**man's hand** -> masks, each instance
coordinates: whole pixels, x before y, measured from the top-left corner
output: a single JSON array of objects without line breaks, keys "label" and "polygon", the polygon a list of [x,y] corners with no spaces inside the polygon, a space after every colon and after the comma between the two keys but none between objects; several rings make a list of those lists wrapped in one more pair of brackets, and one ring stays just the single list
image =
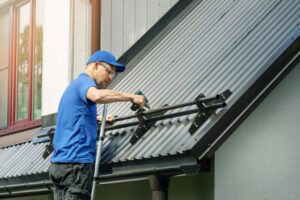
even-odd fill
[{"label": "man's hand", "polygon": [[[106,121],[107,123],[112,125],[113,123],[114,125],[114,116],[112,115],[107,115],[106,117]],[[100,122],[102,121],[102,116],[98,115],[100,116],[97,116],[97,121]]]},{"label": "man's hand", "polygon": [[87,91],[86,97],[90,100],[97,103],[101,104],[105,104],[117,102],[126,101],[130,101],[135,104],[137,104],[139,105],[139,109],[142,109],[146,103],[145,100],[144,96],[140,95],[133,94],[120,92],[115,91],[111,90],[103,89],[98,89],[94,87],[90,87]]},{"label": "man's hand", "polygon": [[132,103],[137,104],[139,105],[139,109],[142,109],[146,103],[145,100],[144,96],[140,95],[133,95]]}]

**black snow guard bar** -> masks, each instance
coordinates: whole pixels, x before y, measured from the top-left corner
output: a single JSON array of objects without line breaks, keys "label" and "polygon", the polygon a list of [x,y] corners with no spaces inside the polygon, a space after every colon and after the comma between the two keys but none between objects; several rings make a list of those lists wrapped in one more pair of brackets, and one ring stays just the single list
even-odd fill
[{"label": "black snow guard bar", "polygon": [[[198,129],[210,116],[213,112],[215,110],[226,106],[225,100],[233,93],[229,90],[224,91],[224,92],[213,97],[206,97],[201,93],[194,101],[181,104],[177,105],[165,105],[160,108],[152,109],[146,111],[143,109],[139,110],[133,115],[117,118],[113,121],[115,122],[122,121],[133,118],[137,118],[139,121],[130,122],[106,127],[104,131],[108,131],[138,125],[133,135],[130,140],[131,144],[133,145],[154,125],[156,121],[187,115],[195,113],[198,113],[195,118],[190,128],[189,127],[189,132],[192,136]],[[165,114],[168,110],[172,110],[193,105],[196,104],[198,108],[196,109],[188,110],[170,114]],[[98,125],[98,131],[101,124],[100,122]]]},{"label": "black snow guard bar", "polygon": [[[105,127],[105,131],[108,131],[127,127],[134,126],[138,126],[135,131],[130,140],[130,144],[134,145],[157,121],[191,114],[198,113],[189,129],[189,132],[192,136],[210,116],[216,109],[224,107],[228,104],[224,101],[233,93],[229,90],[224,91],[224,92],[212,97],[205,97],[205,95],[201,93],[194,101],[176,105],[165,105],[160,108],[153,109],[147,110],[142,109],[137,111],[135,115],[131,115],[123,117],[116,117],[114,122],[122,121],[133,118],[137,118],[139,120],[127,123],[109,126]],[[50,142],[45,151],[43,155],[45,160],[53,151],[52,143],[55,131],[52,127],[46,134],[38,136],[39,138],[47,136],[50,137]],[[196,104],[198,108],[189,110],[177,112],[178,113],[165,114],[168,110],[172,110],[193,105]],[[97,127],[99,133],[100,129],[101,123],[98,123]]]}]

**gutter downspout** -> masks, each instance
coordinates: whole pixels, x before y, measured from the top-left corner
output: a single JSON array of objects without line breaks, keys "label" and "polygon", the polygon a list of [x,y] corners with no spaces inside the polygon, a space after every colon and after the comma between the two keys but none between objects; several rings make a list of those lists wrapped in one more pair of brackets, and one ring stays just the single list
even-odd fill
[{"label": "gutter downspout", "polygon": [[91,4],[91,16],[92,14],[91,19],[91,55],[95,52],[100,49],[101,45],[100,44],[101,23],[101,0],[90,0]]},{"label": "gutter downspout", "polygon": [[166,176],[162,176],[155,174],[149,176],[149,180],[151,188],[152,194],[152,200],[168,200],[168,196],[169,180],[170,178]]}]

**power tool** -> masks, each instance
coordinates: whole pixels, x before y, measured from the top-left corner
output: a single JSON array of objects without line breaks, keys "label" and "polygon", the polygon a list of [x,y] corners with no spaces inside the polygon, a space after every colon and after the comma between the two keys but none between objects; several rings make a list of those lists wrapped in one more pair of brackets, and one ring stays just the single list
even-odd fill
[{"label": "power tool", "polygon": [[[140,95],[144,96],[146,104],[145,103],[145,108],[146,106],[149,110],[150,108],[150,107],[147,99],[143,93],[143,92],[139,90],[140,91],[136,91],[135,93],[136,95]],[[131,109],[132,111],[136,111],[139,107],[139,105],[137,104],[132,104]]]}]

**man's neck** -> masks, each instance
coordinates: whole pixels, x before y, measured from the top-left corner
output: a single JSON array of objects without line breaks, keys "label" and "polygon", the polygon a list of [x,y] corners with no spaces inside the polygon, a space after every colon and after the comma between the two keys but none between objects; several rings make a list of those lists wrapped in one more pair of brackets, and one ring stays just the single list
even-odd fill
[{"label": "man's neck", "polygon": [[92,71],[92,69],[90,68],[86,68],[85,73],[87,74],[95,81]]}]

